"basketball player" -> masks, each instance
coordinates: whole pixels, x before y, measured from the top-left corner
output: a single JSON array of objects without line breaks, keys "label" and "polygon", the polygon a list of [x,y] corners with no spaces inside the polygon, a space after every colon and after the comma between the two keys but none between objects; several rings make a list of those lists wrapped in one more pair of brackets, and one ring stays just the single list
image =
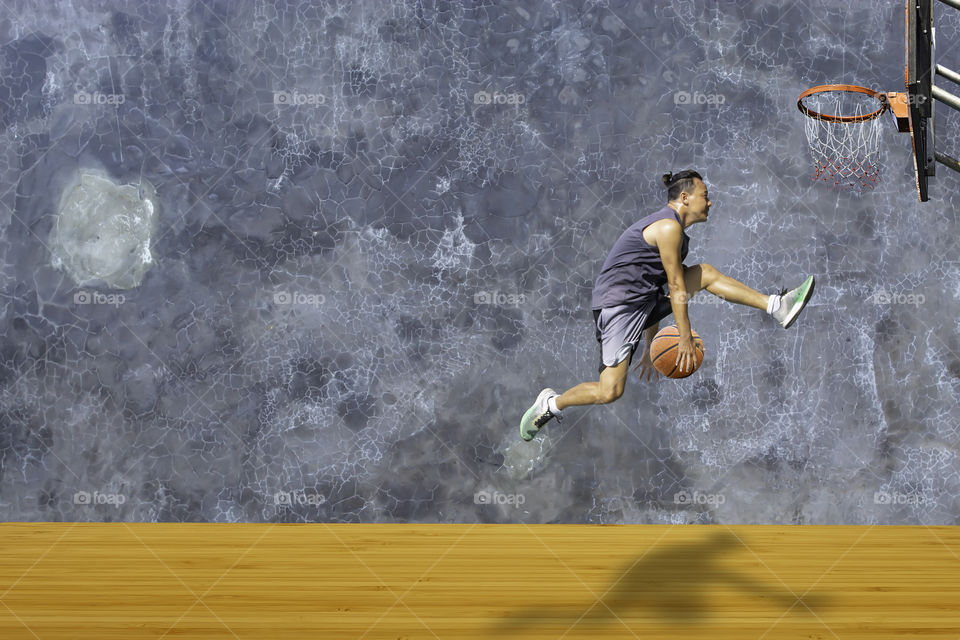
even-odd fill
[{"label": "basketball player", "polygon": [[[522,438],[529,441],[553,417],[559,421],[565,407],[609,403],[621,398],[632,356],[645,329],[646,347],[634,370],[640,368],[639,379],[651,379],[653,372],[650,345],[659,328],[659,321],[672,313],[679,333],[676,362],[682,372],[693,370],[695,354],[687,308],[688,297],[703,289],[725,300],[765,310],[785,328],[790,327],[814,291],[814,276],[810,276],[797,288],[766,296],[704,263],[689,268],[681,263],[687,255],[689,238],[683,230],[691,225],[707,221],[711,204],[707,187],[698,171],[686,170],[675,174],[665,174],[662,178],[668,190],[668,203],[663,209],[634,223],[618,238],[604,264],[593,289],[592,306],[597,340],[601,346],[600,376],[598,382],[584,382],[559,395],[551,388],[543,389],[532,406],[523,415],[520,428]],[[663,294],[663,284],[668,284],[670,295]]]}]

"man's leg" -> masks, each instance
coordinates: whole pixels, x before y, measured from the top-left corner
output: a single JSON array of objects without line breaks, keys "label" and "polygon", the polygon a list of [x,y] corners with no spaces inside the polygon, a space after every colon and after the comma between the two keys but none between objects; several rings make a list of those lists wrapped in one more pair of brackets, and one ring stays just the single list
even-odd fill
[{"label": "man's leg", "polygon": [[597,339],[601,347],[601,363],[605,360],[612,362],[621,361],[612,367],[601,364],[599,381],[582,383],[562,394],[558,394],[551,388],[543,389],[532,406],[524,413],[520,423],[521,438],[530,441],[542,427],[553,418],[560,420],[563,407],[574,405],[605,404],[622,397],[633,349],[637,346],[641,330],[647,323],[651,311],[656,305],[651,299],[639,306],[622,305],[613,309],[594,310],[594,325]]},{"label": "man's leg", "polygon": [[702,289],[706,289],[710,293],[728,301],[766,310],[770,296],[763,294],[736,280],[722,273],[709,264],[703,263],[684,269],[684,282],[688,298]]},{"label": "man's leg", "polygon": [[785,288],[773,295],[762,294],[732,278],[723,274],[710,265],[705,263],[684,269],[684,283],[687,290],[688,298],[703,288],[724,300],[765,310],[786,329],[790,327],[809,300],[814,290],[815,280],[813,275],[808,276],[800,286],[789,291]]},{"label": "man's leg", "polygon": [[565,392],[555,399],[557,408],[562,411],[566,406],[578,406],[594,404],[604,404],[612,402],[621,397],[623,393],[628,372],[629,365],[632,358],[629,357],[614,367],[606,367],[600,374],[598,382],[583,382]]}]

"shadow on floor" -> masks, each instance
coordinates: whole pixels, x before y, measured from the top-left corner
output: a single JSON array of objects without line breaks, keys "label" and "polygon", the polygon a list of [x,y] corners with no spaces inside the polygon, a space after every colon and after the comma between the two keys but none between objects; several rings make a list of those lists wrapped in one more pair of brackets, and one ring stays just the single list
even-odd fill
[{"label": "shadow on floor", "polygon": [[656,548],[624,566],[608,587],[597,592],[598,600],[586,599],[581,606],[562,606],[551,603],[551,585],[542,585],[529,592],[530,609],[508,612],[491,631],[498,633],[512,633],[543,627],[568,629],[585,629],[612,624],[622,626],[621,617],[649,617],[661,624],[680,626],[702,625],[714,616],[707,600],[712,591],[739,591],[757,599],[758,609],[775,609],[788,615],[812,615],[828,601],[823,594],[794,594],[768,569],[759,564],[756,574],[763,577],[762,582],[719,565],[717,561],[728,555],[747,553],[752,564],[760,562],[731,531],[717,531],[702,542]]}]

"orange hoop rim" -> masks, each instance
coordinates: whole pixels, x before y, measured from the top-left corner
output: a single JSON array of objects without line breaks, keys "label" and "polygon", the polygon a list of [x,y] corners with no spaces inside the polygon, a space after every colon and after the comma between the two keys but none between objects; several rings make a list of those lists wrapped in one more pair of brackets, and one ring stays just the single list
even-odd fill
[{"label": "orange hoop rim", "polygon": [[[830,84],[812,87],[800,94],[797,104],[800,111],[805,115],[814,119],[830,122],[848,124],[868,121],[878,117],[890,107],[885,94],[862,86],[842,84]],[[856,93],[862,93],[878,100],[881,105],[879,109],[870,113],[857,116],[842,116],[822,114],[810,109],[803,104],[803,99],[811,95],[830,91],[844,91]]]}]

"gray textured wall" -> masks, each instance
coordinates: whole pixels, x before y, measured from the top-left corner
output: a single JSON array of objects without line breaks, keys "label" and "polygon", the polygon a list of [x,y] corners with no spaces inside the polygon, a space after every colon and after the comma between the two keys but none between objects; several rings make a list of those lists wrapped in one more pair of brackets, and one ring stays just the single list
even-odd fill
[{"label": "gray textured wall", "polygon": [[[0,221],[5,231],[0,246],[0,515],[7,520],[467,522],[956,524],[959,520],[960,272],[956,244],[957,175],[940,176],[927,203],[917,203],[907,138],[884,119],[881,186],[860,196],[814,183],[796,95],[811,85],[844,81],[893,91],[903,87],[903,3],[898,1],[388,2],[380,1],[242,2],[7,2],[0,9]],[[705,174],[714,204],[708,223],[691,228],[690,264],[706,262],[767,294],[816,273],[816,295],[795,325],[785,331],[759,310],[724,303],[690,305],[690,318],[709,349],[703,367],[689,379],[630,382],[615,404],[570,410],[529,444],[519,440],[518,419],[544,385],[562,390],[595,377],[599,355],[589,307],[593,279],[618,234],[666,200],[658,175],[692,166]],[[154,184],[161,207],[150,271],[118,304],[78,304],[78,286],[52,264],[48,244],[62,190],[80,168],[102,169],[120,183]],[[937,6],[941,60],[960,68],[960,13]],[[937,134],[943,148],[960,154],[956,114],[940,108]],[[279,91],[301,104],[274,104]]]}]

